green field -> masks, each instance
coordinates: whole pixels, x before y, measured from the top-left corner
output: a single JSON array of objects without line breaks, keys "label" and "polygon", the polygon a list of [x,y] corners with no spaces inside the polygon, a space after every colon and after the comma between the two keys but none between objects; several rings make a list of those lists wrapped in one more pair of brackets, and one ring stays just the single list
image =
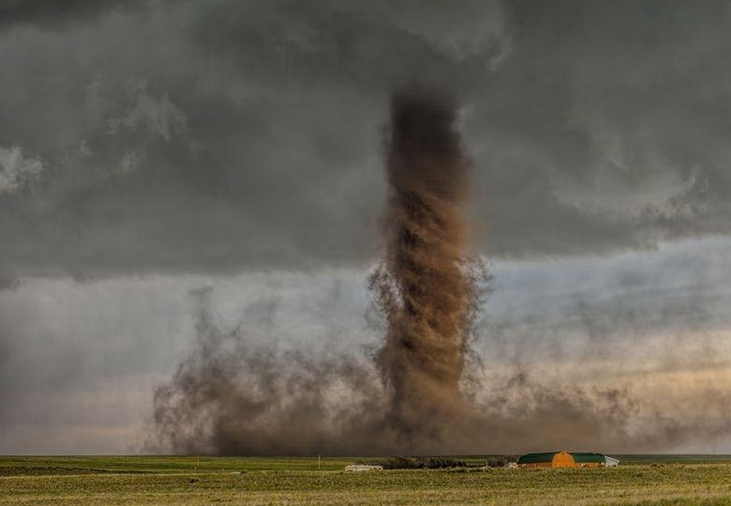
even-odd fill
[{"label": "green field", "polygon": [[[467,468],[444,470],[405,470],[346,473],[343,466],[364,459],[344,458],[323,458],[318,465],[318,458],[207,458],[187,457],[0,457],[0,505],[99,505],[296,504],[321,505],[350,504],[406,505],[411,504],[549,505],[731,505],[731,461],[725,456],[657,456],[637,455],[621,457],[624,464],[616,468],[556,470]],[[471,456],[469,464],[479,463],[483,458]]]}]

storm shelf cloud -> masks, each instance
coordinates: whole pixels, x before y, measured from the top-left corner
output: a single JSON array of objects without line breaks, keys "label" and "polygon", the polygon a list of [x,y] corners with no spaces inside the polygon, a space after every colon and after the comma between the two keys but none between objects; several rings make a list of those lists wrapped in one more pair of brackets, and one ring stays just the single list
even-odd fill
[{"label": "storm shelf cloud", "polygon": [[[111,1],[10,0],[0,4],[0,260],[0,405],[16,404],[13,414],[0,407],[0,426],[35,451],[127,451],[144,447],[139,425],[148,418],[153,390],[183,362],[202,317],[212,312],[204,331],[248,350],[262,337],[271,352],[335,342],[349,358],[380,343],[365,282],[387,245],[381,236],[389,186],[383,170],[390,100],[394,91],[418,84],[453,98],[455,128],[471,165],[464,252],[488,265],[491,293],[475,322],[474,353],[496,379],[479,393],[504,402],[489,421],[541,399],[598,406],[613,382],[635,391],[625,399],[649,400],[641,409],[622,405],[633,426],[621,427],[641,444],[642,427],[661,427],[668,434],[685,430],[656,414],[672,408],[647,379],[698,374],[691,383],[709,399],[729,381],[726,310],[731,212],[731,74],[726,63],[731,56],[731,5],[714,1],[602,1],[466,0],[445,4],[434,1],[159,0]],[[564,371],[577,382],[576,363],[604,371],[596,389],[572,397],[556,372],[556,389],[549,393],[530,383],[531,372]],[[730,447],[719,403],[705,442],[673,437],[644,442],[653,449]],[[38,399],[58,398],[59,430],[50,435],[52,413],[22,394],[30,388]],[[126,414],[115,419],[115,406],[83,400],[118,396]],[[8,440],[0,442],[1,452],[26,451]],[[206,308],[200,306],[202,287],[211,287]],[[125,444],[107,442],[109,434],[124,434]],[[606,437],[607,445],[620,441],[619,431]],[[632,354],[651,360],[625,361]],[[43,368],[38,377],[23,372]]]},{"label": "storm shelf cloud", "polygon": [[[727,74],[720,63],[729,54],[727,6],[719,2],[633,3],[562,2],[555,9],[529,2],[461,2],[445,15],[431,2],[353,4],[319,0],[315,2],[147,2],[144,9],[119,9],[116,3],[75,2],[65,15],[78,23],[50,25],[56,2],[20,2],[6,7],[1,56],[6,75],[0,96],[1,147],[20,146],[48,167],[25,199],[2,197],[3,257],[5,276],[43,271],[78,274],[80,259],[94,276],[160,269],[179,272],[232,270],[254,266],[302,266],[361,263],[374,258],[381,176],[379,129],[385,120],[388,94],[397,86],[419,79],[454,91],[460,104],[461,125],[477,169],[473,215],[477,248],[503,257],[612,251],[654,247],[660,240],[728,233],[727,111]],[[80,239],[70,244],[51,232],[71,227]],[[120,243],[106,241],[110,225],[119,228]]]}]

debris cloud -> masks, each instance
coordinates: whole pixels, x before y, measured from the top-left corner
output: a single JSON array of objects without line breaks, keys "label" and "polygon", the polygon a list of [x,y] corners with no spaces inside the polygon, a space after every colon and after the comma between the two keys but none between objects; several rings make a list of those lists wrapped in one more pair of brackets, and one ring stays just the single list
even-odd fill
[{"label": "debris cloud", "polygon": [[370,362],[349,357],[319,358],[296,354],[278,358],[265,350],[252,350],[240,329],[227,335],[214,326],[200,299],[197,348],[180,366],[171,383],[158,388],[155,397],[153,444],[170,446],[177,452],[232,453],[309,453],[323,450],[364,453],[403,451],[429,451],[445,440],[451,426],[464,416],[466,407],[460,388],[468,351],[473,317],[479,306],[478,272],[466,258],[467,226],[464,218],[470,166],[457,131],[455,106],[447,97],[432,90],[410,86],[392,96],[390,124],[386,136],[386,171],[389,187],[384,223],[385,255],[368,282],[386,324],[383,344]]}]

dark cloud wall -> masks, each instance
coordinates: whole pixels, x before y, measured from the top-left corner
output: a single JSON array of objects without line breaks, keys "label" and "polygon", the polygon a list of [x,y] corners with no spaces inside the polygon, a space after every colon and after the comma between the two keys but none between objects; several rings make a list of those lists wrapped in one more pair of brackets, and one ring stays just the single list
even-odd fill
[{"label": "dark cloud wall", "polygon": [[384,190],[381,165],[381,132],[390,91],[407,81],[424,81],[452,91],[460,105],[460,124],[476,166],[472,213],[475,243],[480,250],[504,257],[579,254],[654,247],[660,240],[729,232],[727,137],[731,130],[729,115],[729,7],[723,2],[456,2],[398,2],[273,1],[79,2],[34,1],[4,3],[0,12],[0,59],[5,77],[0,84],[0,278],[3,287],[25,275],[72,275],[78,278],[145,272],[228,272],[244,268],[344,265],[371,261],[378,251],[377,231]]}]

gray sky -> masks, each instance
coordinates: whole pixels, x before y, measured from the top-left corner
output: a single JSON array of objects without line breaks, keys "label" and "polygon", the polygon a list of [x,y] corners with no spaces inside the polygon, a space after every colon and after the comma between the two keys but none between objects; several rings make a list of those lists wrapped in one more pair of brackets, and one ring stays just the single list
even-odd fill
[{"label": "gray sky", "polygon": [[[213,286],[212,310],[226,326],[244,322],[253,338],[286,346],[358,351],[379,339],[367,323],[365,276],[379,253],[378,222],[384,197],[381,137],[391,91],[407,82],[426,82],[452,91],[460,108],[460,128],[474,165],[471,223],[474,250],[493,262],[495,290],[487,305],[477,348],[492,371],[553,371],[558,383],[563,369],[628,385],[659,410],[680,409],[696,393],[712,393],[730,383],[727,304],[730,269],[731,178],[728,137],[731,133],[731,5],[717,1],[440,1],[247,0],[169,1],[9,0],[0,3],[0,315],[0,432],[0,453],[113,452],[137,450],[153,387],[172,372],[195,336],[190,290]],[[731,450],[730,440],[684,442],[683,450]],[[685,374],[675,397],[659,388],[670,374]]]}]

